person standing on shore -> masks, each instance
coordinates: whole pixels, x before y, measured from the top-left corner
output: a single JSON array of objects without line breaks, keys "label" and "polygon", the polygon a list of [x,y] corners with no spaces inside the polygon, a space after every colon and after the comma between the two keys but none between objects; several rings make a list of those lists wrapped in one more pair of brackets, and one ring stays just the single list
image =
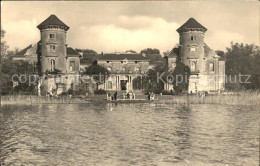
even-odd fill
[{"label": "person standing on shore", "polygon": [[114,100],[117,100],[117,90],[114,94]]}]

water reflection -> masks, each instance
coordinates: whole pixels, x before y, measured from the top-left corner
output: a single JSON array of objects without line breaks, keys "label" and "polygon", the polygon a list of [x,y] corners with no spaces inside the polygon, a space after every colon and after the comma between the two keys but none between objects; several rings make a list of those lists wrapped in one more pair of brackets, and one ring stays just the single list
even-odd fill
[{"label": "water reflection", "polygon": [[97,104],[57,104],[25,106],[2,106],[0,113],[0,161],[7,165],[86,165],[87,162],[90,165],[227,165],[257,165],[259,160],[258,157],[258,148],[259,130],[258,126],[259,108],[253,107],[234,107],[210,105],[195,105],[183,106],[156,104],[129,104],[101,103]]}]

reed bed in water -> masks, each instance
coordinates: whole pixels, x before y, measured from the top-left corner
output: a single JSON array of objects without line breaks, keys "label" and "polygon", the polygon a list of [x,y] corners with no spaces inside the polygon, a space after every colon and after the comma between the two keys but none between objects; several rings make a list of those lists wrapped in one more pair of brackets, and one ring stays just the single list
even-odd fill
[{"label": "reed bed in water", "polygon": [[5,96],[1,96],[1,104],[23,104],[27,105],[38,104],[51,104],[68,103],[66,104],[75,103],[84,103],[88,102],[84,99],[80,98],[72,98],[65,96],[57,98],[55,97],[38,96],[34,95],[9,95]]},{"label": "reed bed in water", "polygon": [[169,100],[160,100],[156,101],[156,103],[165,104],[218,104],[237,105],[260,105],[260,92],[258,91],[242,91],[244,92],[239,92],[235,93],[214,95],[210,95],[203,97],[195,95],[189,96],[174,96]]},{"label": "reed bed in water", "polygon": [[[243,91],[243,92],[215,95],[211,95],[204,97],[199,96],[195,95],[190,96],[184,95],[186,96],[163,96],[166,98],[162,98],[157,101],[154,101],[154,103],[163,104],[217,104],[240,105],[260,105],[260,92],[258,91]],[[67,96],[63,96],[58,98],[52,97],[39,96],[31,95],[9,95],[7,96],[2,96],[1,99],[1,104],[24,104],[28,105],[37,104],[60,104],[65,103],[63,104],[80,103],[88,103],[91,101],[81,98],[71,98]],[[99,99],[99,100],[95,97],[91,99],[93,100],[92,101],[100,102],[104,102],[105,101]]]}]

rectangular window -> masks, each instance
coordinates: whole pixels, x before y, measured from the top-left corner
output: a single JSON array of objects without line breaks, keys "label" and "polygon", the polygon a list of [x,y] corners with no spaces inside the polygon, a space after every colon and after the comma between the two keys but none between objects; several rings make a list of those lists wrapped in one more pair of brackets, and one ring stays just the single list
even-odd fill
[{"label": "rectangular window", "polygon": [[214,63],[210,63],[209,66],[209,70],[212,72],[214,72]]},{"label": "rectangular window", "polygon": [[191,41],[195,41],[196,40],[196,36],[191,36]]},{"label": "rectangular window", "polygon": [[70,68],[69,68],[71,72],[75,71],[75,61],[70,61]]},{"label": "rectangular window", "polygon": [[50,49],[51,51],[55,50],[55,45],[50,45]]},{"label": "rectangular window", "polygon": [[107,63],[110,63],[108,60]]},{"label": "rectangular window", "polygon": [[190,66],[191,71],[196,71],[196,61],[191,61],[191,68]]},{"label": "rectangular window", "polygon": [[108,89],[112,89],[112,81],[108,81],[107,86]]},{"label": "rectangular window", "polygon": [[55,34],[49,34],[49,38],[51,39],[55,39]]},{"label": "rectangular window", "polygon": [[196,49],[195,47],[191,47],[190,50],[191,51],[193,52],[197,50]]}]

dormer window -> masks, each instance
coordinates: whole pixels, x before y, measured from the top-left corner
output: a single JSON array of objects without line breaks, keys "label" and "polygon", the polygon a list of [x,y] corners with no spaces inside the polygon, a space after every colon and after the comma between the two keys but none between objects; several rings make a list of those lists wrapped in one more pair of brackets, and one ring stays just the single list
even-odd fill
[{"label": "dormer window", "polygon": [[191,36],[191,41],[195,41],[196,40],[196,36]]},{"label": "dormer window", "polygon": [[49,34],[49,38],[51,39],[55,39],[55,34]]},{"label": "dormer window", "polygon": [[121,63],[126,64],[128,62],[126,61],[121,61]]}]

